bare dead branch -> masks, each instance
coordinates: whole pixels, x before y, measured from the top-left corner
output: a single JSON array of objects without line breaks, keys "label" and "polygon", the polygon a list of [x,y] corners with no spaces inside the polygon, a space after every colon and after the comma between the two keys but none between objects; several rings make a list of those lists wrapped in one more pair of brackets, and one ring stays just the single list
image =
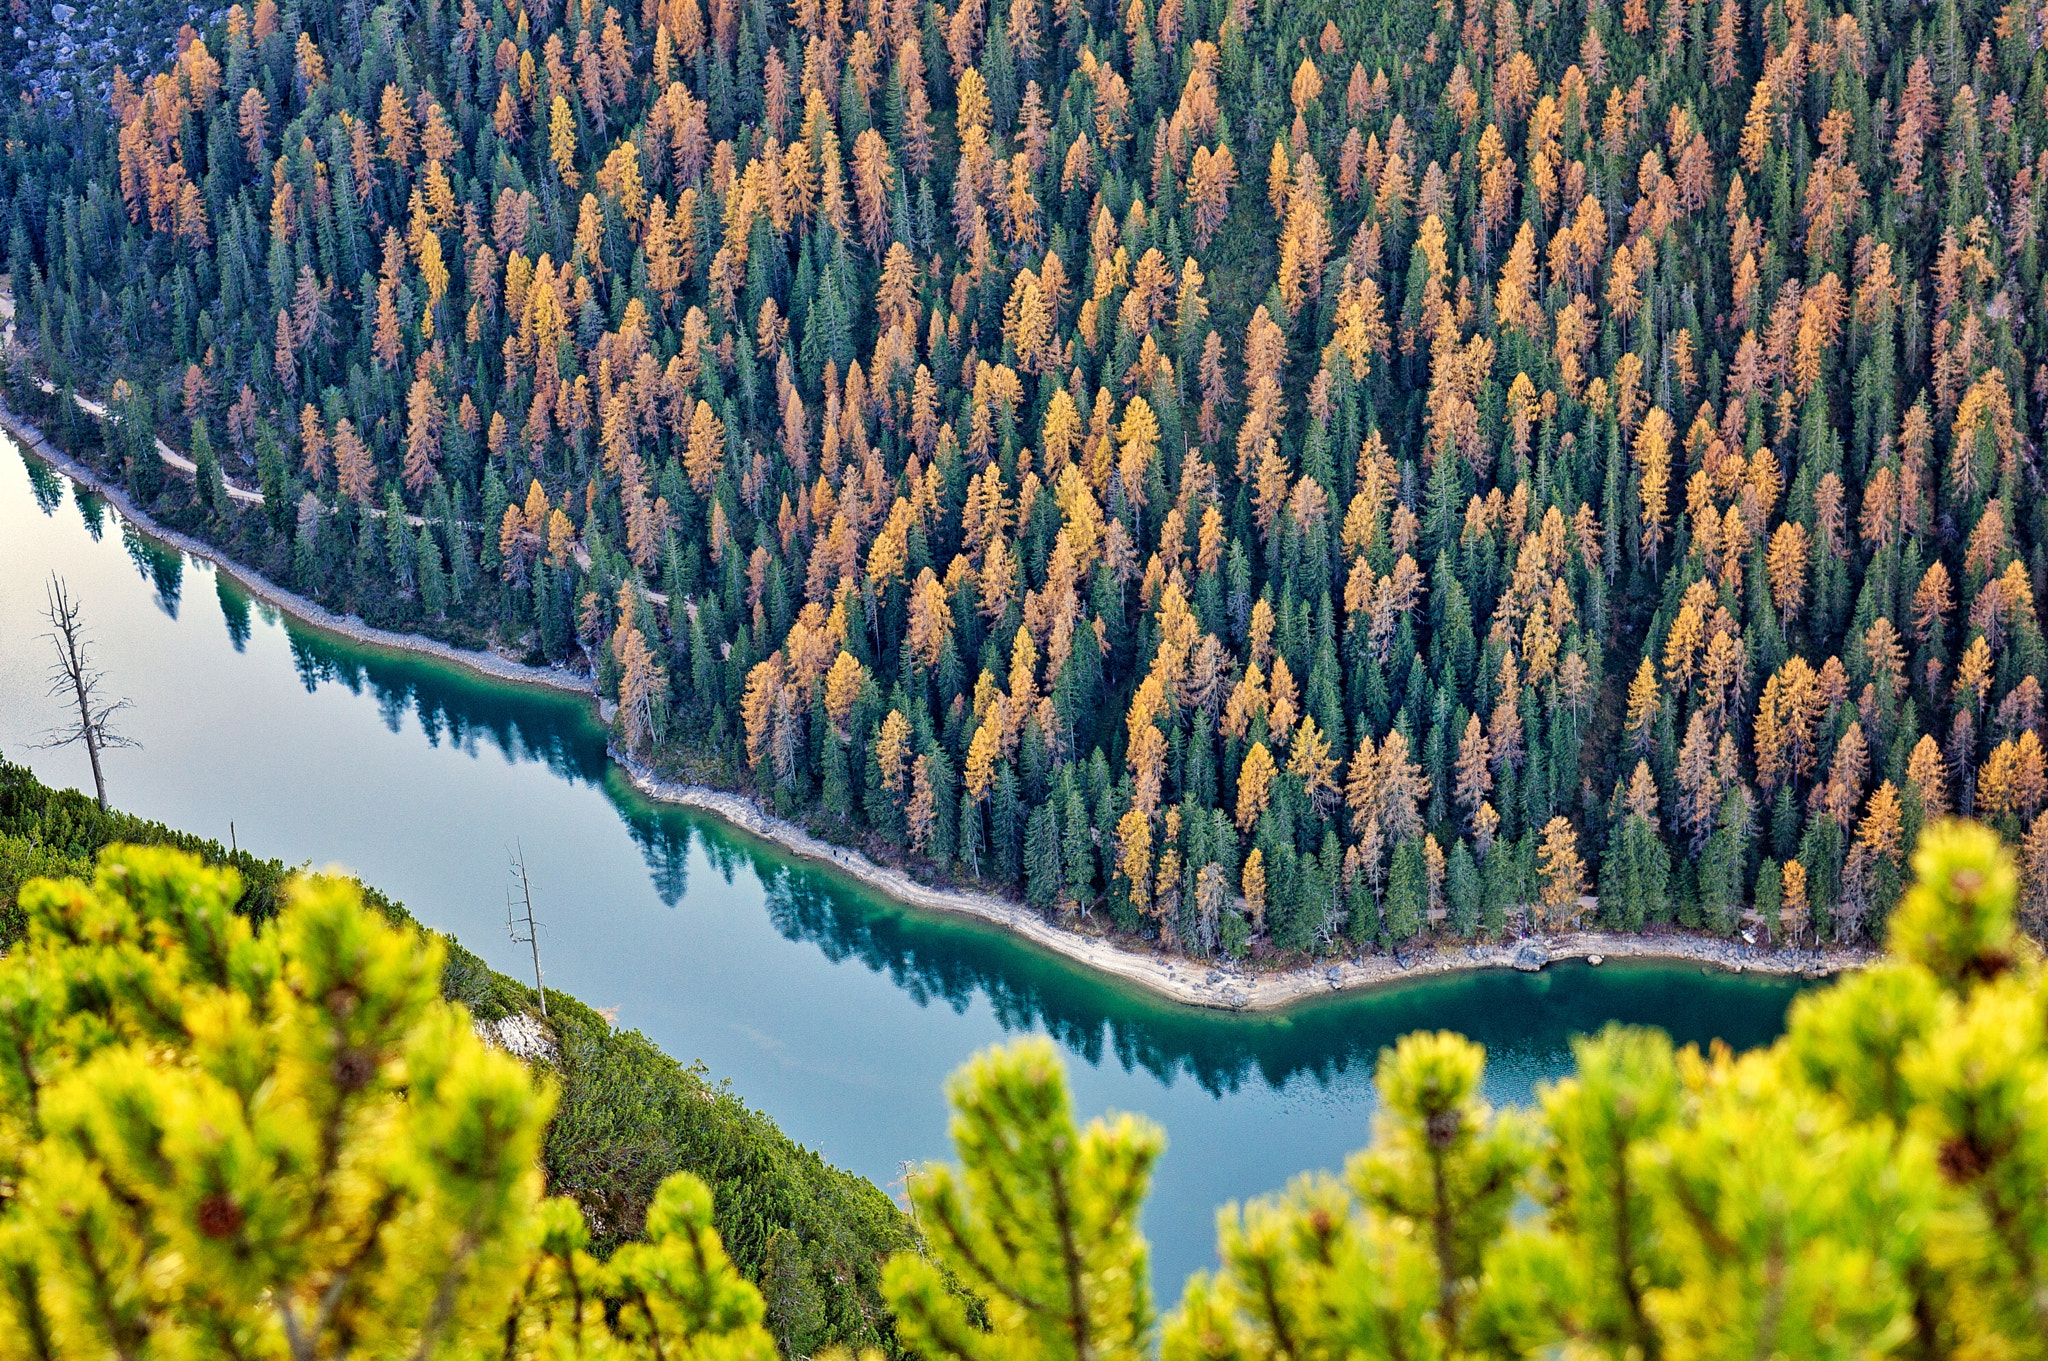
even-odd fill
[{"label": "bare dead branch", "polygon": [[40,746],[56,748],[82,742],[86,746],[91,763],[99,805],[105,810],[107,801],[101,754],[104,749],[138,747],[140,743],[113,728],[113,716],[132,706],[126,698],[106,700],[100,692],[106,675],[91,664],[91,640],[85,635],[81,607],[62,578],[53,573],[46,587],[46,617],[52,628],[46,635],[57,655],[50,671],[49,696],[77,705],[76,719],[49,732]]}]

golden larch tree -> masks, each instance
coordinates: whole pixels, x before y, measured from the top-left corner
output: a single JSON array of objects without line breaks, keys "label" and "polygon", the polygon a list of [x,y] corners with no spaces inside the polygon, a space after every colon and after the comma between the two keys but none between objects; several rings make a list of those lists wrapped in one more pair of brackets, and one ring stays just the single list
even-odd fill
[{"label": "golden larch tree", "polygon": [[1580,900],[1585,890],[1585,866],[1577,847],[1577,834],[1568,819],[1556,815],[1544,826],[1539,851],[1539,871],[1543,878],[1541,898],[1544,910],[1544,925],[1553,929],[1570,924],[1582,910]]},{"label": "golden larch tree", "polygon": [[1254,743],[1243,759],[1238,776],[1238,793],[1235,821],[1240,831],[1248,834],[1265,810],[1270,800],[1272,783],[1277,771],[1273,758],[1263,743]]}]

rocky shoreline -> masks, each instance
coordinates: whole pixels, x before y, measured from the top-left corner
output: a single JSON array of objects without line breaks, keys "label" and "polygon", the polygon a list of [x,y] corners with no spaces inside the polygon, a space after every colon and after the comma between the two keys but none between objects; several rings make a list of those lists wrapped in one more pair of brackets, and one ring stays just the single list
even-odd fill
[{"label": "rocky shoreline", "polygon": [[[639,763],[614,750],[611,754],[645,797],[710,814],[793,855],[832,866],[857,881],[911,907],[986,921],[1075,963],[1186,1005],[1229,1011],[1269,1012],[1315,997],[1478,969],[1538,970],[1557,959],[1638,959],[1689,962],[1739,972],[1816,978],[1866,965],[1879,956],[1875,950],[1836,948],[1813,950],[1764,948],[1715,937],[1684,934],[1572,932],[1496,944],[1433,945],[1387,955],[1365,955],[1284,970],[1254,971],[1230,962],[1210,964],[1148,951],[1056,925],[1022,904],[984,893],[928,886],[855,850],[824,841],[734,792],[661,780]],[[52,444],[36,426],[0,402],[0,423],[35,456],[101,496],[151,537],[212,563],[251,593],[311,626],[362,644],[434,657],[495,679],[582,695],[600,703],[589,679],[561,668],[535,668],[496,653],[467,650],[417,635],[394,633],[333,612],[235,562],[211,545],[162,526],[140,511],[125,494]]]},{"label": "rocky shoreline", "polygon": [[701,810],[797,856],[829,865],[863,884],[916,908],[990,922],[1062,957],[1187,1005],[1234,1011],[1269,1012],[1314,997],[1471,970],[1508,968],[1532,973],[1559,959],[1635,959],[1689,962],[1730,971],[1817,978],[1869,964],[1879,956],[1876,950],[1836,948],[1813,950],[1764,948],[1714,937],[1686,934],[1567,932],[1497,944],[1439,945],[1386,955],[1367,955],[1283,970],[1256,972],[1228,962],[1213,964],[1142,950],[1056,925],[1024,905],[989,894],[928,886],[897,869],[878,865],[861,852],[821,840],[800,827],[766,813],[750,799],[733,792],[660,780],[642,765],[614,750],[612,754],[639,791],[653,800]]}]

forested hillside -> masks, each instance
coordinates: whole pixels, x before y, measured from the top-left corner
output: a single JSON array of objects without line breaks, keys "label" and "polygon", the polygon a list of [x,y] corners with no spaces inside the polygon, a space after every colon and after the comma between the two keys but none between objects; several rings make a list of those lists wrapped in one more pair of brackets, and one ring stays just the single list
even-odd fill
[{"label": "forested hillside", "polygon": [[[549,1194],[571,1196],[585,1211],[590,1249],[604,1256],[642,1238],[662,1180],[681,1170],[701,1178],[715,1193],[715,1225],[740,1271],[762,1289],[769,1328],[787,1356],[810,1355],[830,1343],[897,1349],[881,1288],[881,1267],[891,1253],[920,1246],[911,1222],[874,1183],[826,1163],[697,1067],[685,1067],[635,1031],[619,1029],[579,1000],[550,989],[546,1027],[555,1048],[539,1065],[557,1089],[540,1156]],[[112,844],[170,848],[236,871],[243,887],[234,911],[259,926],[272,922],[288,900],[293,873],[283,864],[127,814],[103,811],[87,796],[42,785],[28,769],[0,760],[0,957],[21,955],[28,924],[18,902],[23,883],[36,878],[92,878],[97,857]],[[539,1000],[533,990],[495,971],[458,942],[436,935],[445,959],[439,992],[481,1022],[533,1014]],[[370,887],[358,886],[366,906],[403,930],[417,926],[406,909]],[[19,1204],[11,1180],[0,1195],[0,1216]],[[16,1018],[34,1010],[9,997],[5,1014]],[[31,1027],[17,1020],[13,1036],[19,1046]]]},{"label": "forested hillside", "polygon": [[[264,0],[182,40],[168,70],[125,73],[83,121],[33,101],[12,108],[0,175],[18,315],[35,372],[109,399],[119,421],[95,433],[58,402],[74,446],[103,441],[139,498],[302,590],[381,622],[595,666],[626,749],[662,768],[757,789],[782,812],[1200,956],[1308,953],[1581,919],[1816,941],[1870,938],[1900,891],[1902,853],[1931,814],[1973,811],[2025,846],[2032,920],[2048,892],[2041,595],[2048,571],[2035,404],[2047,397],[2038,221],[2048,169],[2047,14],[2027,5],[1763,3],[1152,3],[649,0],[280,8]],[[197,486],[165,476],[150,430],[193,453]],[[232,506],[222,476],[262,489],[261,509]]]}]

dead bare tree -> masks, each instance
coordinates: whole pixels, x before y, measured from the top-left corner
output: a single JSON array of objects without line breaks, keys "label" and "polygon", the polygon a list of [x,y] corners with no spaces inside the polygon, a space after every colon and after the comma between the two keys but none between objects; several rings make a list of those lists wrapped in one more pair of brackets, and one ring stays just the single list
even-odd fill
[{"label": "dead bare tree", "polygon": [[514,884],[507,896],[508,932],[513,942],[530,944],[542,1018],[547,1016],[545,993],[538,946],[538,932],[543,924],[536,922],[529,878],[522,847],[510,853],[511,870]]},{"label": "dead bare tree", "polygon": [[116,713],[131,706],[125,698],[106,703],[99,691],[105,675],[91,664],[90,640],[85,636],[80,607],[62,578],[53,573],[46,587],[46,616],[53,629],[46,635],[57,652],[57,659],[50,670],[50,696],[77,704],[77,720],[52,731],[40,746],[55,748],[83,742],[89,755],[99,805],[104,811],[107,801],[101,754],[107,748],[140,747],[140,743],[115,731],[111,721]]}]

